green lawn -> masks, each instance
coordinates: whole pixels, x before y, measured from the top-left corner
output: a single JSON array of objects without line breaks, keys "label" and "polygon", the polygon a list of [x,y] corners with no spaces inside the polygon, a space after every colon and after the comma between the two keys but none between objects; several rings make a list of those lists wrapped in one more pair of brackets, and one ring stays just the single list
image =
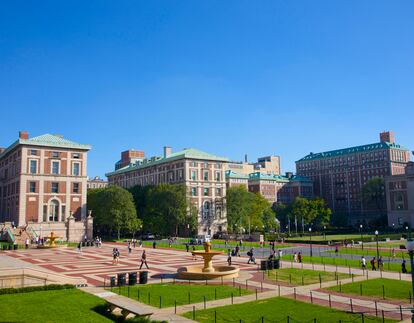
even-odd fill
[{"label": "green lawn", "polygon": [[[316,234],[312,234],[312,241],[341,241],[348,240],[349,243],[352,240],[357,241],[361,241],[361,234],[344,234],[326,235],[326,238],[320,233]],[[302,236],[286,238],[287,241],[292,240],[297,240],[306,242],[310,240],[309,234],[304,235],[306,236]],[[391,238],[389,239],[395,238],[399,239],[401,236],[401,234],[396,234],[392,233],[390,234],[385,234],[379,235],[379,239]],[[364,241],[369,240],[375,241],[375,234],[369,234],[363,233],[362,237]]]},{"label": "green lawn", "polygon": [[[246,248],[252,248],[250,247],[256,248],[260,248],[260,243],[258,242],[243,241],[243,246]],[[290,247],[293,245],[278,243],[275,244],[275,249],[281,249]],[[225,245],[225,240],[219,239],[213,239],[212,242],[213,245]],[[228,241],[228,245],[231,247],[236,247],[239,243],[239,241]],[[265,247],[269,247],[269,244],[267,240],[265,243]]]},{"label": "green lawn", "polygon": [[284,268],[280,269],[268,270],[267,280],[275,282],[286,282],[290,284],[297,285],[303,285],[319,283],[320,278],[322,282],[331,281],[338,279],[350,278],[349,274],[331,272],[317,271],[306,269]]},{"label": "green lawn", "polygon": [[[318,323],[335,323],[340,321],[358,323],[362,322],[361,315],[357,314],[353,314],[329,308],[293,300],[287,298],[279,297],[264,300],[249,302],[241,304],[233,305],[197,311],[195,313],[195,319],[199,322],[214,322],[215,310],[216,312],[217,322],[238,322],[242,319],[242,322],[261,322],[262,316],[264,322],[287,322],[287,316],[290,316],[290,322],[312,322],[315,317]],[[369,316],[369,322],[382,322],[382,319]],[[194,313],[188,312],[182,315],[192,320]],[[398,322],[395,320],[385,319],[385,322]],[[365,315],[365,322],[368,321]]]},{"label": "green lawn", "polygon": [[235,297],[252,293],[251,291],[241,288],[234,288],[228,285],[212,285],[176,283],[177,284],[169,283],[167,284],[155,284],[141,285],[119,287],[112,288],[112,291],[125,296],[138,300],[143,303],[158,307],[160,307],[160,299],[161,301],[161,308],[174,306],[175,302],[180,305],[203,302],[205,297],[207,301],[231,297],[232,293],[234,297]]},{"label": "green lawn", "polygon": [[[323,257],[315,256],[311,257],[307,256],[302,256],[302,261],[305,263],[313,263],[318,264],[335,265],[356,268],[361,268],[360,259],[350,259],[338,258],[334,256],[332,257]],[[388,271],[399,272],[401,271],[401,264],[397,263],[393,263],[385,262],[384,265],[384,271]],[[293,255],[283,255],[281,260],[293,261]],[[409,273],[410,271],[410,265],[408,260],[405,265]],[[369,259],[367,259],[367,268],[371,267],[370,266]]]},{"label": "green lawn", "polygon": [[[370,256],[372,257],[377,256],[377,252],[375,247],[371,244],[369,248],[364,247],[364,249],[363,249],[359,246],[351,248],[347,248],[343,247],[338,248],[338,253],[341,254],[349,254]],[[395,248],[395,256],[399,258],[407,258],[408,254],[406,250],[402,250],[398,249]],[[392,257],[392,249],[394,248],[390,248],[387,250],[379,249],[379,255],[383,257]],[[332,253],[336,252],[334,250],[329,250],[328,252]]]},{"label": "green lawn", "polygon": [[412,290],[411,282],[405,281],[387,279],[384,278],[372,279],[360,282],[351,283],[340,286],[334,286],[327,289],[342,293],[360,295],[362,290],[362,296],[376,296],[383,299],[383,288],[384,286],[385,299],[393,299],[404,300],[408,303],[411,296],[411,288]]},{"label": "green lawn", "polygon": [[69,289],[67,290],[61,290],[41,291],[4,295],[0,295],[0,304],[1,312],[0,321],[5,322],[66,322],[70,323],[75,322],[114,322],[111,318],[98,314],[103,311],[105,302],[99,298],[76,289]]}]

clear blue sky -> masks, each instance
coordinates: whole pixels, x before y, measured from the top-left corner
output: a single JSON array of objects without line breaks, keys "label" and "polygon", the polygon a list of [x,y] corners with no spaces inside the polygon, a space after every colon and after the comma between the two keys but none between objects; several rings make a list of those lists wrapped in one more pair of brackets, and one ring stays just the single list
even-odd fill
[{"label": "clear blue sky", "polygon": [[334,1],[330,0],[318,1],[220,1],[103,1],[16,1],[1,1],[0,8],[0,146],[7,146],[16,139],[19,130],[28,130],[32,136],[47,133],[58,133],[77,142],[90,144],[94,147],[89,156],[89,176],[102,175],[111,170],[121,151],[130,148],[143,149],[148,156],[162,154],[162,146],[169,145],[175,150],[191,146],[240,161],[246,152],[251,160],[263,155],[275,154],[282,156],[282,171],[294,170],[294,162],[308,153],[376,142],[380,131],[390,129],[395,130],[398,143],[414,149],[413,129],[414,111],[414,1]]}]

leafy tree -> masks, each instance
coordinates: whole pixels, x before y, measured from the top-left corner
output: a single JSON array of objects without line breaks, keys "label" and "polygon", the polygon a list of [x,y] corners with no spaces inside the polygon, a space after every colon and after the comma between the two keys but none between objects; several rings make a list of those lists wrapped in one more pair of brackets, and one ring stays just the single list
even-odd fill
[{"label": "leafy tree", "polygon": [[381,213],[385,212],[386,210],[385,187],[385,183],[383,178],[378,177],[374,177],[365,183],[362,188],[362,197],[363,201],[368,208],[373,208]]},{"label": "leafy tree", "polygon": [[108,186],[110,187],[88,191],[88,209],[93,210],[94,218],[94,224],[97,230],[105,231],[110,233],[115,229],[119,240],[122,228],[127,230],[132,228],[137,218],[137,215],[132,196],[128,191],[118,186]]}]

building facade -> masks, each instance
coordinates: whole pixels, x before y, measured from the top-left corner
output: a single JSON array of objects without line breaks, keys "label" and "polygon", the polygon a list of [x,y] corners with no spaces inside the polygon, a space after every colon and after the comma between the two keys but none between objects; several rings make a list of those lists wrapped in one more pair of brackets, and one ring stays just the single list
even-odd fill
[{"label": "building facade", "polygon": [[362,188],[366,182],[375,177],[383,178],[387,176],[404,173],[406,164],[410,159],[409,151],[405,148],[395,143],[393,132],[384,132],[380,134],[380,141],[376,143],[319,153],[311,153],[296,162],[297,175],[308,177],[314,181],[314,194],[325,199],[334,214],[343,214],[347,216],[349,223],[362,222],[367,220],[376,216],[375,211],[368,209],[364,204],[362,198]]},{"label": "building facade", "polygon": [[241,174],[248,175],[255,172],[260,172],[265,174],[280,175],[281,171],[280,164],[280,156],[271,156],[261,157],[257,159],[257,162],[251,163],[247,162],[247,155],[244,162],[230,162],[226,164],[226,170],[232,171],[237,174]]},{"label": "building facade", "polygon": [[104,188],[108,186],[108,181],[102,179],[98,176],[93,177],[95,178],[88,178],[87,183],[87,189],[88,189]]},{"label": "building facade", "polygon": [[259,193],[265,197],[271,204],[279,203],[288,204],[292,203],[296,197],[313,198],[313,183],[311,179],[291,174],[293,173],[286,173],[286,176],[269,174],[259,172],[255,172],[248,175],[237,173],[228,169],[226,172],[226,181],[227,187],[243,186],[249,191],[255,193]]},{"label": "building facade", "polygon": [[45,229],[49,223],[58,224],[65,223],[70,216],[75,220],[85,220],[87,216],[86,201],[87,175],[87,153],[90,149],[90,145],[82,145],[65,139],[61,136],[47,134],[31,138],[27,132],[21,131],[18,140],[7,148],[1,150],[0,155],[0,222],[14,222],[16,226],[32,225],[35,230],[39,230],[39,225],[44,224]]},{"label": "building facade", "polygon": [[385,182],[387,205],[388,225],[391,227],[402,227],[407,224],[411,229],[414,225],[414,162],[409,162],[405,169],[405,173],[386,177]]},{"label": "building facade", "polygon": [[211,234],[226,231],[227,226],[225,200],[226,190],[225,173],[225,165],[228,161],[228,159],[203,152],[192,148],[173,153],[170,147],[164,147],[164,155],[160,157],[144,158],[131,163],[125,167],[117,169],[113,172],[107,173],[109,185],[118,185],[122,187],[127,188],[137,185],[143,186],[150,185],[157,185],[162,183],[179,184],[184,184],[191,202],[198,208],[198,234]]}]

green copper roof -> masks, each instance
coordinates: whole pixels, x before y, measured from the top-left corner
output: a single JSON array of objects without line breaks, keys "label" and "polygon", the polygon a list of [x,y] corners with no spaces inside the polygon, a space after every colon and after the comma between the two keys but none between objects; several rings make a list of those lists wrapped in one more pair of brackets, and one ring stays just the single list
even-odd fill
[{"label": "green copper roof", "polygon": [[383,149],[391,149],[408,150],[408,149],[400,145],[394,143],[384,142],[376,143],[365,145],[353,147],[329,151],[318,153],[311,153],[297,161],[296,162],[304,161],[321,159],[326,158],[336,157],[359,152],[368,152]]},{"label": "green copper roof", "polygon": [[227,170],[225,173],[225,177],[227,178],[244,179],[249,179],[249,175],[245,174],[238,173],[231,170]]},{"label": "green copper roof", "polygon": [[199,150],[194,148],[188,148],[181,151],[170,154],[167,158],[161,157],[153,157],[149,159],[144,159],[141,163],[141,161],[129,165],[115,171],[107,173],[106,176],[110,176],[118,174],[125,173],[138,169],[140,169],[172,161],[176,160],[185,159],[189,159],[204,160],[215,161],[228,162],[229,160],[228,158],[216,156]]},{"label": "green copper roof", "polygon": [[289,182],[289,180],[287,177],[280,175],[266,174],[258,172],[253,173],[249,174],[249,180],[271,180],[281,182]]},{"label": "green copper roof", "polygon": [[28,139],[19,139],[6,149],[0,156],[1,157],[6,154],[14,148],[19,145],[43,146],[49,147],[62,148],[76,149],[83,150],[90,150],[91,146],[89,145],[79,144],[75,142],[65,139],[61,136],[57,135],[46,134]]}]

